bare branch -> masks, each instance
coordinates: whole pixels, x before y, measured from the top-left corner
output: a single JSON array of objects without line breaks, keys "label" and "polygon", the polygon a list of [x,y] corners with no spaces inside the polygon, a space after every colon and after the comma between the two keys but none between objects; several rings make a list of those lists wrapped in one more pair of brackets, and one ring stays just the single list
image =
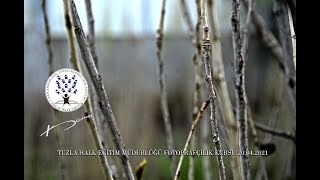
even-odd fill
[{"label": "bare branch", "polygon": [[295,143],[296,143],[296,137],[295,133],[292,133],[288,131],[285,131],[274,129],[265,125],[255,122],[255,126],[257,129],[267,133],[271,133],[270,134],[278,136],[284,138],[291,140]]},{"label": "bare branch", "polygon": [[[66,21],[66,29],[67,31],[70,50],[71,59],[71,63],[74,69],[79,72],[82,73],[81,67],[76,55],[75,46],[72,30],[72,25],[71,27],[72,22],[70,18],[69,7],[70,9],[70,1],[66,0],[64,0],[65,19]],[[90,129],[97,149],[101,150],[103,149],[102,144],[97,129],[93,115],[91,118],[86,121]],[[106,179],[113,179],[112,174],[107,161],[106,156],[99,156],[99,157],[104,174]],[[85,115],[86,116],[93,113],[90,96],[88,96],[87,100],[84,107]]]},{"label": "bare branch", "polygon": [[246,25],[243,31],[243,57],[246,59],[248,59],[248,48],[249,34],[249,30],[251,22],[252,11],[254,2],[254,0],[249,0],[249,2],[247,14],[246,21]]},{"label": "bare branch", "polygon": [[54,70],[53,65],[53,54],[51,44],[51,36],[49,22],[46,7],[46,0],[42,0],[41,5],[44,20],[45,30],[46,38],[45,40],[48,56],[49,71],[49,75],[51,75],[52,74]]},{"label": "bare branch", "polygon": [[89,31],[88,36],[87,34],[87,39],[91,54],[92,54],[92,57],[96,65],[97,69],[99,69],[98,66],[99,68],[98,62],[98,58],[96,53],[95,42],[95,37],[94,20],[92,11],[91,2],[90,0],[85,0],[85,3],[87,16]]},{"label": "bare branch", "polygon": [[[159,75],[158,73],[159,79],[160,88],[161,104],[161,108],[165,127],[166,137],[167,142],[168,150],[174,150],[174,142],[173,138],[172,129],[169,113],[167,98],[166,89],[165,79],[162,55],[162,47],[163,35],[165,12],[166,0],[163,0],[162,3],[160,21],[157,31],[156,40],[157,38],[156,46],[157,44],[157,50],[156,52],[158,61],[159,71]],[[174,175],[176,164],[175,156],[170,155],[169,157],[171,161],[171,171],[173,177]]]},{"label": "bare branch", "polygon": [[[71,3],[71,11],[73,23],[74,31],[76,35],[80,49],[82,58],[86,66],[89,75],[92,81],[98,97],[99,99],[99,103],[102,114],[103,113],[104,117],[108,124],[109,130],[112,136],[112,139],[115,145],[115,148],[121,152],[124,152],[125,150],[120,132],[116,122],[109,102],[108,97],[103,84],[102,79],[98,72],[94,62],[86,40],[81,23],[77,11],[74,1],[72,0]],[[118,157],[120,157],[122,166],[124,170],[124,174],[126,175],[125,179],[133,180],[134,178],[128,156],[125,152]]]},{"label": "bare branch", "polygon": [[[198,110],[199,111],[201,95],[201,60],[200,62],[201,55],[200,34],[200,18],[201,12],[200,8],[201,7],[197,8],[197,22],[195,27],[195,31],[194,31],[190,33],[194,33],[193,38],[194,45],[195,47],[195,51],[193,56],[194,72],[194,81],[195,85],[193,99],[193,113],[192,120],[194,120],[197,115]],[[188,179],[191,180],[195,179],[194,170],[195,158],[194,156],[190,156],[189,163]],[[195,149],[195,143],[196,135],[192,137],[191,142],[190,148],[191,150]],[[183,1],[185,0],[181,0],[181,2]]]},{"label": "bare branch", "polygon": [[[195,28],[195,41],[194,39],[195,52],[193,58],[193,62],[198,60],[196,59],[200,59],[199,63],[200,67],[204,64],[201,60],[201,44],[200,40],[201,34],[200,30],[201,20],[201,11],[200,0],[196,0],[197,20]],[[210,148],[209,142],[211,137],[210,136],[209,127],[207,121],[203,121],[202,120],[200,130],[201,128],[200,134],[201,148],[204,150],[209,150]],[[211,162],[209,158],[202,158],[202,164],[203,166],[202,171],[204,175],[204,180],[211,180],[212,178]],[[205,78],[204,68],[200,68],[200,88],[201,92],[200,94],[202,99],[204,100],[208,98],[207,92],[206,89],[206,84],[204,80]],[[210,119],[208,118],[208,114],[209,113],[205,112],[203,113],[204,119]]]},{"label": "bare branch", "polygon": [[[201,107],[197,114],[195,119],[194,120],[186,142],[184,147],[183,152],[185,152],[186,152],[191,140],[192,135],[193,135],[196,128],[202,116],[202,114],[208,105],[210,101],[209,99],[208,101],[204,102]],[[178,165],[175,173],[174,180],[177,180],[179,177],[181,173],[181,167],[184,157],[184,153],[180,156],[180,157]]]},{"label": "bare branch", "polygon": [[[206,16],[206,9],[205,5],[207,4],[205,0],[200,0],[200,5],[198,0],[198,6],[202,7],[201,8],[201,16],[200,16],[203,29],[202,46],[202,52],[204,64],[205,74],[205,79],[207,86],[208,93],[210,98],[210,117],[212,133],[213,141],[215,145],[215,147],[217,151],[221,151],[221,147],[219,133],[217,120],[216,113],[216,93],[214,89],[211,64],[212,59],[211,54],[211,44],[209,36],[209,29]],[[226,180],[225,169],[222,155],[219,153],[217,156],[218,165],[219,169],[219,174],[220,180]]]},{"label": "bare branch", "polygon": [[[235,83],[236,91],[236,118],[238,123],[239,133],[239,140],[240,150],[244,152],[248,150],[247,117],[247,102],[245,90],[245,76],[244,72],[245,68],[245,61],[243,56],[242,47],[242,42],[240,28],[240,0],[232,0],[232,14],[231,18],[232,30],[232,34],[234,53],[235,65],[236,63],[235,69],[235,73],[236,79]],[[248,154],[241,154],[241,168],[244,180],[250,180],[250,171],[249,158]]]},{"label": "bare branch", "polygon": [[[49,72],[49,76],[54,72],[53,59],[53,54],[51,44],[51,37],[49,21],[47,11],[46,0],[42,0],[41,3],[41,7],[43,15],[44,21],[46,38],[45,42],[47,50],[48,56]],[[64,156],[59,156],[58,161],[60,170],[59,172],[62,180],[66,179],[67,174],[66,171],[66,165]],[[59,148],[62,149],[64,148],[63,139],[63,138],[61,135],[60,137],[61,131],[60,129],[55,129],[55,137]],[[57,123],[57,111],[56,109],[52,109],[52,120]]]},{"label": "bare branch", "polygon": [[189,37],[190,39],[194,39],[194,31],[193,24],[188,8],[186,3],[185,0],[180,0],[180,6],[182,13],[184,19],[187,25],[187,27],[189,31]]},{"label": "bare branch", "polygon": [[[206,150],[210,150],[211,148],[211,144],[208,142],[211,142],[212,137],[211,136],[211,132],[210,127],[211,129],[210,122],[212,121],[201,121],[200,134],[201,145],[201,149]],[[203,167],[202,171],[204,178],[204,180],[211,180],[213,179],[212,170],[212,162],[210,158],[202,158],[202,163]],[[201,68],[201,101],[207,100],[209,96],[207,88],[207,84],[205,80],[205,69],[203,68]],[[204,111],[202,115],[204,120],[210,119],[210,111]],[[201,60],[201,66],[203,66],[203,62]],[[200,5],[199,7],[199,13],[200,11]]]},{"label": "bare branch", "polygon": [[[88,36],[87,34],[87,39],[91,54],[92,54],[93,62],[94,60],[97,69],[99,72],[99,64],[98,57],[96,53],[95,42],[95,34],[94,23],[94,19],[92,11],[91,0],[85,0],[86,13],[87,17],[87,21],[89,29]],[[95,91],[93,91],[91,95],[92,95],[93,103],[93,111],[95,115],[95,120],[97,128],[103,149],[109,149],[106,139],[107,135],[107,126],[104,122],[107,121],[102,118],[104,118],[102,113],[99,107],[99,104],[97,95]],[[117,171],[116,167],[113,162],[111,157],[105,157],[107,158],[107,162],[112,172],[113,179],[117,179]]]},{"label": "bare branch", "polygon": [[[232,106],[225,77],[224,67],[223,63],[221,45],[220,38],[220,34],[218,28],[218,21],[216,4],[216,0],[208,0],[208,10],[210,26],[212,30],[212,37],[211,37],[213,48],[213,64],[216,66],[213,70],[213,76],[215,80],[217,91],[217,93],[220,99],[221,106],[225,121],[229,128],[226,128],[230,143],[231,149],[236,151],[239,149],[238,144],[238,138],[236,120],[234,114],[232,110]],[[240,156],[231,156],[230,161],[232,168],[231,168],[233,175],[233,179],[241,179],[240,160]]]}]

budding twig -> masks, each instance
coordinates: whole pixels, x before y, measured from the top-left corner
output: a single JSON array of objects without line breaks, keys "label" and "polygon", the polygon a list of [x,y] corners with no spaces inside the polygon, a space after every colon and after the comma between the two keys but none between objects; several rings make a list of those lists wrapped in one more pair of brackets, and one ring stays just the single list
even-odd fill
[{"label": "budding twig", "polygon": [[[210,116],[212,135],[214,144],[217,151],[221,151],[221,147],[219,133],[217,120],[216,113],[216,93],[214,89],[213,81],[211,64],[212,60],[211,53],[211,44],[209,36],[209,30],[206,15],[206,10],[205,5],[207,4],[205,0],[201,0],[200,2],[201,12],[201,23],[203,28],[202,47],[202,55],[204,63],[205,75],[205,79],[209,96],[210,98]],[[219,170],[219,174],[220,180],[224,180],[226,179],[224,162],[221,154],[220,153],[217,157],[218,164]]]}]

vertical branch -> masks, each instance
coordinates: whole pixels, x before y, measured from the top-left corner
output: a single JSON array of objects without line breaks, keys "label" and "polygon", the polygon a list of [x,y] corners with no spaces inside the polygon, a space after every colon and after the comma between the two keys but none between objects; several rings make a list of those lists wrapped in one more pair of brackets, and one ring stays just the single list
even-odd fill
[{"label": "vertical branch", "polygon": [[188,10],[187,4],[186,4],[185,0],[180,0],[180,6],[182,13],[182,15],[187,25],[189,35],[190,39],[194,39],[194,30],[192,20],[190,14]]},{"label": "vertical branch", "polygon": [[[92,11],[91,0],[85,0],[86,13],[87,17],[87,21],[89,29],[89,31],[87,37],[89,48],[92,55],[93,61],[94,61],[98,71],[99,69],[98,57],[96,53],[95,42],[95,34],[94,23],[94,19]],[[95,115],[96,124],[98,131],[103,149],[109,149],[106,138],[107,137],[107,133],[106,129],[107,127],[103,122],[103,116],[99,108],[99,104],[97,95],[95,91],[93,91],[91,95],[92,95],[93,102],[92,100],[93,107],[93,111],[96,116]],[[113,162],[111,157],[108,157],[107,159],[109,166],[111,169],[113,178],[117,179],[117,171],[116,167]]]},{"label": "vertical branch", "polygon": [[[81,67],[76,55],[75,45],[72,30],[72,24],[69,11],[70,5],[68,0],[64,0],[64,9],[66,25],[66,29],[68,33],[68,40],[70,49],[71,63],[74,69],[79,72],[82,73]],[[94,116],[91,117],[91,118],[86,121],[90,129],[97,149],[101,150],[103,149],[102,142],[99,137],[99,136],[94,118]],[[108,164],[106,156],[99,156],[99,157],[104,174],[106,179],[113,179],[111,171]],[[84,107],[85,115],[86,116],[93,113],[90,96],[88,96],[87,100]]]},{"label": "vertical branch", "polygon": [[[201,121],[201,132],[200,130],[201,148],[204,150],[210,150],[211,148],[209,143],[211,138],[210,133],[210,127],[209,122],[211,121]],[[202,172],[204,175],[204,180],[209,180],[213,179],[211,163],[212,163],[210,158],[202,158],[202,162],[203,168]],[[204,68],[201,68],[201,95],[202,101],[208,98],[208,92],[206,86],[207,85],[205,79],[205,72]],[[205,119],[209,119],[210,117],[210,111],[207,111],[203,113],[203,118]],[[200,2],[199,4],[199,19],[200,17]],[[201,65],[203,64],[201,60]],[[199,1],[201,0],[197,0],[195,1]]]},{"label": "vertical branch", "polygon": [[[213,46],[213,52],[215,52],[213,55],[213,64],[216,66],[213,70],[213,76],[215,80],[217,89],[217,93],[220,99],[221,104],[226,123],[228,125],[227,132],[229,137],[230,145],[231,149],[237,151],[238,149],[238,138],[236,120],[234,114],[232,110],[232,106],[225,77],[224,67],[223,63],[221,46],[220,35],[218,28],[218,22],[217,13],[216,0],[208,0],[208,9],[209,21],[211,26],[212,32],[212,38],[211,38]],[[233,179],[237,180],[241,179],[240,162],[240,156],[230,156],[230,162],[232,167]]]},{"label": "vertical branch", "polygon": [[[215,145],[216,151],[221,152],[221,146],[219,134],[218,125],[216,115],[216,93],[214,89],[212,75],[211,60],[212,62],[211,51],[211,43],[209,37],[209,29],[207,24],[206,13],[206,7],[205,9],[206,2],[203,0],[200,1],[201,12],[201,16],[200,16],[203,29],[202,46],[202,51],[204,63],[205,75],[205,79],[207,86],[208,93],[210,98],[210,117],[212,133],[213,141]],[[217,156],[218,163],[220,180],[224,180],[226,179],[225,170],[223,159],[221,154],[219,152]]]},{"label": "vertical branch", "polygon": [[[109,102],[108,97],[103,84],[101,76],[99,75],[94,62],[86,40],[80,20],[77,11],[76,7],[73,0],[71,2],[71,12],[73,22],[74,32],[76,35],[80,49],[82,58],[85,64],[98,96],[99,100],[99,104],[102,114],[103,112],[104,117],[107,122],[110,132],[112,136],[112,139],[115,145],[115,148],[121,152],[124,152],[125,150],[120,132],[116,122]],[[126,179],[133,180],[134,178],[128,156],[128,155],[124,153],[119,156],[126,176]]]},{"label": "vertical branch", "polygon": [[94,20],[92,11],[91,2],[90,0],[85,0],[86,11],[87,17],[88,22],[89,32],[87,36],[87,39],[91,54],[97,68],[98,70],[98,58],[96,53],[95,42],[95,37]]},{"label": "vertical branch", "polygon": [[[194,74],[194,82],[195,84],[193,98],[193,109],[192,120],[195,120],[198,111],[199,111],[201,95],[201,67],[200,63],[202,62],[200,61],[201,55],[200,34],[200,8],[198,9],[197,7],[197,20],[195,28],[195,32],[194,30],[190,28],[190,33],[194,33],[193,38],[195,49],[194,56],[193,54]],[[189,164],[188,177],[189,180],[193,180],[195,177],[194,172],[195,156],[190,156]],[[190,150],[194,150],[195,148],[195,142],[196,138],[195,135],[191,138]],[[187,10],[185,14],[189,14]],[[190,23],[189,26],[191,25],[192,28],[192,23]],[[185,1],[183,0],[180,2]]]},{"label": "vertical branch", "polygon": [[46,0],[42,0],[41,5],[44,20],[45,30],[46,38],[45,40],[48,56],[49,71],[49,75],[51,75],[53,72],[53,54],[51,44],[51,36],[49,22],[46,7]]},{"label": "vertical branch", "polygon": [[[235,66],[236,64],[235,71],[236,79],[235,83],[236,91],[236,102],[237,106],[236,113],[236,118],[238,123],[239,133],[239,139],[240,149],[242,152],[246,152],[248,149],[247,121],[247,101],[245,91],[245,80],[244,73],[245,63],[242,50],[242,42],[240,28],[240,0],[232,0],[232,15],[231,19],[232,29],[232,35],[234,52]],[[241,154],[241,168],[244,180],[250,180],[250,174],[249,157],[247,153]]]},{"label": "vertical branch", "polygon": [[[191,141],[192,135],[193,135],[200,120],[202,116],[202,114],[208,105],[210,101],[209,100],[205,102],[204,102],[201,107],[196,116],[192,124],[192,126],[189,133],[187,140],[184,147],[183,152],[185,152],[186,152],[189,145]],[[174,180],[177,180],[179,177],[181,173],[181,167],[184,157],[184,153],[180,156],[180,157],[178,165],[175,173]]]},{"label": "vertical branch", "polygon": [[[163,35],[165,12],[166,0],[163,0],[162,3],[160,21],[159,26],[157,30],[157,34],[156,36],[157,40],[156,44],[157,46],[157,50],[156,52],[158,61],[159,71],[159,75],[158,73],[159,79],[160,88],[161,104],[161,108],[163,116],[165,128],[167,145],[168,146],[168,150],[174,150],[174,144],[172,130],[169,114],[168,104],[167,100],[166,89],[165,79],[164,70],[163,65],[164,67],[162,56],[162,47]],[[172,176],[174,176],[176,161],[174,156],[169,156],[169,157],[171,161],[171,170]]]},{"label": "vertical branch", "polygon": [[254,0],[249,0],[249,2],[247,14],[246,21],[246,25],[243,31],[243,57],[246,59],[248,59],[248,47],[249,35],[249,31],[251,20],[253,6]]},{"label": "vertical branch", "polygon": [[[42,0],[41,3],[41,7],[43,15],[44,21],[46,38],[45,42],[47,50],[48,56],[49,72],[49,76],[54,72],[53,59],[53,54],[51,44],[51,35],[50,30],[49,21],[48,17],[47,12],[46,0]],[[66,165],[64,156],[59,156],[58,160],[59,164],[61,180],[63,180],[67,178],[66,175]],[[53,132],[55,132],[55,137],[59,148],[62,149],[64,148],[63,139],[64,138],[60,136],[61,132],[61,130],[59,129],[57,129]],[[57,113],[58,113],[56,109],[52,109],[52,121],[58,124],[57,117],[58,116]]]},{"label": "vertical branch", "polygon": [[[197,20],[195,28],[195,50],[196,48],[195,53],[193,57],[195,62],[196,58],[200,59],[199,64],[201,68],[202,63],[203,64],[201,60],[201,44],[200,40],[201,34],[200,30],[201,20],[201,11],[200,0],[195,0],[196,4],[197,16]],[[207,121],[202,121],[201,124],[200,138],[201,148],[204,150],[208,150],[210,149],[209,140],[210,136],[209,129]],[[212,180],[211,163],[210,158],[202,158],[202,164],[203,166],[202,171],[204,175],[204,179],[207,180]],[[204,90],[206,89],[206,85],[205,81],[201,80],[201,79],[205,79],[204,76],[204,70],[203,67],[200,71],[200,89],[202,93],[200,93],[202,99],[207,99],[207,94]],[[204,112],[204,119],[208,118],[207,113],[208,112]]]}]

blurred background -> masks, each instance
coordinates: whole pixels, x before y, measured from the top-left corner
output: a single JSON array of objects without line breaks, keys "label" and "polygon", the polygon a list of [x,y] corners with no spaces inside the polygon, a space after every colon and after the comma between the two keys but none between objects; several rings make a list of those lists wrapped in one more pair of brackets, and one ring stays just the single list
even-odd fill
[{"label": "blurred background", "polygon": [[[122,0],[112,1],[92,0],[92,8],[95,21],[96,47],[99,60],[100,71],[115,117],[120,129],[126,148],[133,149],[141,149],[158,148],[167,149],[160,105],[160,94],[158,78],[158,67],[156,55],[156,31],[158,27],[160,16],[161,1],[139,0],[126,1]],[[45,44],[44,24],[40,0],[24,0],[24,165],[25,169],[24,174],[25,179],[59,179],[57,150],[58,145],[53,135],[46,138],[39,136],[45,130],[48,124],[53,125],[51,108],[45,97],[45,84],[49,76],[49,69]],[[163,55],[169,105],[176,149],[182,149],[187,138],[191,125],[193,103],[194,73],[192,58],[194,48],[188,34],[187,26],[183,19],[179,2],[168,0],[164,28]],[[295,117],[290,110],[286,92],[282,88],[284,83],[276,61],[268,49],[264,47],[253,25],[249,32],[249,60],[246,67],[246,90],[252,112],[253,120],[278,129],[292,131],[295,126]],[[291,141],[258,131],[258,137],[265,142],[272,142],[277,146],[274,154],[264,157],[266,172],[269,179],[295,179],[295,145]],[[52,38],[54,69],[71,68],[65,24],[62,0],[54,1],[47,1],[47,8]],[[225,1],[217,0],[218,28],[221,34],[222,51],[227,83],[233,106],[235,107],[234,72],[234,63],[231,32],[231,1]],[[97,156],[66,156],[66,170],[70,179],[103,179],[103,173]],[[143,179],[170,179],[170,164],[168,156],[129,156],[134,170],[143,159],[147,158],[147,165],[144,172]],[[95,149],[91,133],[86,123],[78,123],[75,127],[62,133],[65,149]],[[255,2],[256,9],[262,15],[268,26],[277,37],[277,33],[272,12],[273,0],[260,0]],[[201,158],[210,158],[213,176],[217,177],[217,162],[215,156],[196,157],[196,179],[203,179]],[[264,179],[261,170],[263,165],[257,156],[250,156],[252,179]],[[84,0],[75,0],[85,33],[88,31]],[[83,117],[83,108],[70,113],[58,113],[58,121],[62,122],[68,120]],[[186,1],[194,23],[196,20],[196,12],[195,1]],[[187,179],[188,163],[189,157],[186,157],[182,167],[181,179]],[[225,157],[225,163],[228,179],[232,179],[229,157]],[[225,146],[225,127],[219,115],[219,119],[223,146]],[[78,54],[86,80],[90,81],[79,52]],[[250,149],[255,149],[252,138],[249,130]],[[209,126],[208,117],[201,120]],[[112,157],[115,163],[119,165],[118,157]],[[242,8],[242,21],[246,16]],[[196,149],[201,149],[197,140]],[[209,143],[212,150],[214,143]],[[90,85],[89,91],[94,91]],[[198,128],[196,134],[202,130]],[[113,147],[110,140],[109,146]]]}]

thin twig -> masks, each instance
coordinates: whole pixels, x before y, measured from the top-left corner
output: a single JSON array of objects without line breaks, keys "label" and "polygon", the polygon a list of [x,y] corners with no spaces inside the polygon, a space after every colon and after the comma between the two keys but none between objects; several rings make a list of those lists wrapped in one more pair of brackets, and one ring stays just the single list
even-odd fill
[{"label": "thin twig", "polygon": [[[195,31],[192,32],[190,28],[190,33],[194,33],[193,38],[195,49],[194,56],[193,54],[194,74],[194,81],[195,85],[193,97],[193,110],[192,121],[194,120],[197,115],[198,110],[199,111],[201,95],[201,60],[200,62],[201,54],[200,33],[200,10],[201,12],[200,8],[198,9],[197,22],[195,27]],[[188,180],[193,180],[195,177],[195,164],[195,156],[190,156],[189,161]],[[195,149],[195,147],[196,135],[194,135],[191,140],[190,149],[191,150]],[[186,8],[186,12],[188,12],[187,10]],[[185,1],[183,0],[180,2]]]},{"label": "thin twig", "polygon": [[[243,56],[247,62],[248,60],[248,51],[249,33],[249,28],[250,28],[252,12],[254,0],[249,0],[249,4],[247,14],[246,21],[246,25],[243,31],[243,47],[242,53],[243,51]],[[252,134],[254,138],[254,143],[257,145],[259,145],[259,143],[256,130],[254,125],[254,121],[253,121],[250,107],[247,98],[247,117],[248,121]]]},{"label": "thin twig", "polygon": [[[247,121],[247,102],[245,90],[245,61],[243,56],[242,47],[242,42],[240,28],[240,0],[232,0],[232,14],[231,18],[232,30],[232,34],[234,53],[235,65],[235,73],[236,79],[235,83],[236,91],[236,117],[238,125],[239,132],[239,144],[241,152],[246,152],[248,149],[248,137],[247,128],[248,130]],[[241,168],[244,180],[250,180],[250,174],[249,155],[244,153],[240,156],[241,164]]]},{"label": "thin twig", "polygon": [[[174,142],[173,138],[172,129],[169,113],[168,104],[167,100],[166,87],[164,71],[164,63],[162,57],[162,47],[164,23],[165,13],[166,0],[163,0],[162,3],[160,20],[158,30],[157,28],[156,40],[157,38],[156,43],[157,49],[156,51],[159,69],[158,73],[159,79],[160,90],[161,102],[161,108],[165,127],[166,137],[167,144],[168,150],[174,150]],[[175,156],[170,155],[169,157],[171,161],[171,171],[173,177],[174,175],[176,165],[176,161]]]},{"label": "thin twig", "polygon": [[188,10],[187,4],[186,4],[185,0],[180,0],[180,6],[182,13],[182,15],[187,25],[189,36],[190,39],[194,39],[194,31],[193,24],[190,14]]},{"label": "thin twig", "polygon": [[[201,148],[203,150],[210,150],[210,146],[209,144],[211,137],[210,138],[209,126],[207,121],[201,121],[200,131],[200,135],[201,139],[200,138]],[[211,163],[211,158],[201,158],[202,160],[202,167],[203,179],[206,180],[211,180],[213,179]],[[209,119],[209,112],[207,111],[203,113],[203,119]],[[204,97],[207,98],[207,97],[208,96]]]},{"label": "thin twig", "polygon": [[[66,25],[66,29],[68,33],[68,38],[70,50],[71,59],[71,63],[74,69],[79,72],[82,73],[81,67],[76,55],[75,46],[72,30],[72,25],[71,27],[72,22],[70,18],[70,8],[70,1],[66,0],[64,0],[64,8]],[[103,150],[102,142],[100,139],[97,129],[95,121],[93,115],[91,118],[86,121],[90,129],[97,149],[102,150]],[[111,170],[110,169],[107,160],[106,156],[99,156],[99,157],[104,174],[106,179],[113,179]],[[85,104],[84,108],[85,114],[85,116],[88,116],[89,114],[93,114],[91,99],[89,95]]]},{"label": "thin twig", "polygon": [[[115,148],[121,152],[124,152],[125,150],[120,132],[116,122],[109,102],[108,97],[103,84],[102,79],[97,70],[87,43],[81,23],[77,11],[74,1],[72,0],[71,3],[71,11],[74,29],[77,38],[81,53],[82,58],[85,64],[88,71],[89,76],[92,81],[98,97],[99,99],[99,104],[104,117],[108,124],[108,127],[112,137],[112,139],[115,145]],[[125,152],[118,157],[120,157],[122,166],[124,170],[124,174],[126,175],[125,179],[133,180],[134,178],[128,156]]]},{"label": "thin twig", "polygon": [[98,58],[96,53],[95,42],[95,35],[94,20],[92,11],[91,2],[90,0],[85,0],[85,4],[86,8],[87,19],[89,30],[87,37],[88,44],[92,55],[92,57],[94,61],[97,68],[98,70]]},{"label": "thin twig", "polygon": [[[85,0],[86,13],[87,17],[87,22],[89,29],[88,36],[87,34],[87,39],[91,54],[92,54],[93,62],[94,60],[97,69],[99,72],[99,64],[98,57],[96,53],[95,42],[95,34],[94,23],[94,19],[92,11],[91,0]],[[93,111],[95,115],[96,124],[98,132],[100,136],[101,144],[104,150],[105,149],[109,149],[106,138],[107,137],[107,133],[106,128],[107,130],[107,125],[104,123],[105,121],[100,109],[97,95],[95,91],[92,91],[93,109]],[[113,162],[111,157],[106,157],[110,168],[112,172],[113,179],[117,179],[117,169]]]},{"label": "thin twig", "polygon": [[[222,110],[225,118],[224,119],[229,128],[226,128],[229,137],[230,145],[231,149],[236,151],[239,149],[238,144],[238,138],[236,120],[234,114],[232,110],[232,106],[225,77],[224,67],[223,63],[221,46],[220,35],[218,28],[218,22],[217,13],[216,0],[208,0],[208,11],[210,26],[212,30],[212,39],[211,37],[213,48],[213,64],[216,66],[213,70],[213,76],[215,80],[217,91],[220,101]],[[240,156],[231,156],[231,168],[233,175],[233,179],[237,180],[241,180],[240,160]]]},{"label": "thin twig", "polygon": [[[49,76],[54,72],[53,57],[53,55],[51,43],[51,37],[49,21],[47,11],[46,0],[42,0],[41,3],[41,7],[43,15],[44,21],[46,38],[45,42],[47,50],[48,56],[49,72]],[[66,166],[65,159],[63,156],[59,156],[58,160],[60,171],[61,180],[67,179],[66,176]],[[64,149],[63,138],[61,135],[60,137],[61,131],[60,129],[57,129],[53,132],[55,132],[55,137],[57,141],[59,149]],[[52,120],[57,123],[57,113],[58,113],[56,109],[52,109]]]},{"label": "thin twig", "polygon": [[[208,105],[210,101],[210,100],[206,101],[205,101],[202,105],[196,116],[196,117],[193,122],[186,142],[184,147],[183,152],[184,152],[186,152],[191,140],[192,135],[193,135],[198,124],[202,116],[202,114]],[[184,154],[186,153],[183,153],[180,157],[178,165],[175,173],[174,180],[177,180],[179,177],[181,173],[181,166],[184,158]]]},{"label": "thin twig", "polygon": [[[200,0],[196,0],[197,20],[195,28],[195,37],[199,39],[194,43],[195,47],[195,50],[193,62],[194,61],[196,60],[196,58],[200,58],[201,60],[201,44],[200,40],[201,34],[200,30],[201,20],[201,11]],[[210,148],[209,141],[210,143],[210,135],[208,123],[207,121],[203,121],[201,122],[200,133],[201,148],[204,150],[209,150]],[[202,158],[202,164],[203,166],[202,171],[204,175],[204,180],[210,180],[213,178],[211,166],[211,162],[210,158]],[[208,98],[208,94],[206,90],[205,74],[204,69],[205,68],[201,68],[200,74],[200,78],[201,88],[200,87],[201,93],[201,101],[202,101]],[[203,114],[203,118],[205,119],[209,119],[208,112],[204,112]],[[201,65],[202,67],[203,63],[200,59],[200,67]]]},{"label": "thin twig", "polygon": [[[215,145],[216,151],[220,152],[221,151],[221,147],[219,133],[217,120],[216,113],[216,93],[214,89],[213,81],[211,64],[212,60],[211,53],[211,44],[209,36],[209,29],[206,16],[206,7],[205,5],[207,4],[205,0],[201,0],[200,2],[201,12],[201,16],[200,16],[203,29],[202,46],[202,52],[204,64],[205,74],[205,78],[207,86],[208,93],[210,98],[210,117],[213,141]],[[225,168],[222,155],[219,153],[217,156],[219,170],[219,174],[220,180],[225,180],[226,178],[225,172]]]},{"label": "thin twig", "polygon": [[44,20],[45,30],[46,38],[45,40],[48,56],[49,71],[49,75],[51,75],[52,74],[54,70],[53,65],[53,54],[51,44],[51,36],[49,22],[46,7],[46,0],[42,0],[41,5]]},{"label": "thin twig", "polygon": [[249,0],[249,2],[247,14],[246,21],[246,25],[243,31],[243,56],[247,61],[248,59],[248,48],[249,34],[249,30],[251,22],[252,12],[254,1],[255,0]]},{"label": "thin twig", "polygon": [[[211,141],[211,132],[210,127],[211,129],[210,122],[212,121],[201,121],[200,133],[201,141],[201,148],[204,150],[210,150],[211,148],[209,141],[210,143]],[[202,163],[203,167],[202,171],[204,178],[204,180],[211,180],[213,179],[212,170],[212,162],[210,158],[202,158]],[[201,68],[201,101],[207,100],[209,96],[208,93],[207,88],[207,84],[205,80],[205,69],[203,68]],[[205,120],[209,119],[210,117],[210,111],[204,111],[202,115]],[[200,11],[200,3],[198,3],[199,5],[199,13]],[[203,64],[202,60],[201,62],[201,66]],[[199,1],[201,0],[196,0]]]},{"label": "thin twig", "polygon": [[295,133],[294,133],[287,131],[280,130],[274,129],[265,125],[255,122],[255,126],[257,129],[267,133],[269,133],[273,135],[277,136],[291,140],[295,143],[296,143],[296,137]]}]

